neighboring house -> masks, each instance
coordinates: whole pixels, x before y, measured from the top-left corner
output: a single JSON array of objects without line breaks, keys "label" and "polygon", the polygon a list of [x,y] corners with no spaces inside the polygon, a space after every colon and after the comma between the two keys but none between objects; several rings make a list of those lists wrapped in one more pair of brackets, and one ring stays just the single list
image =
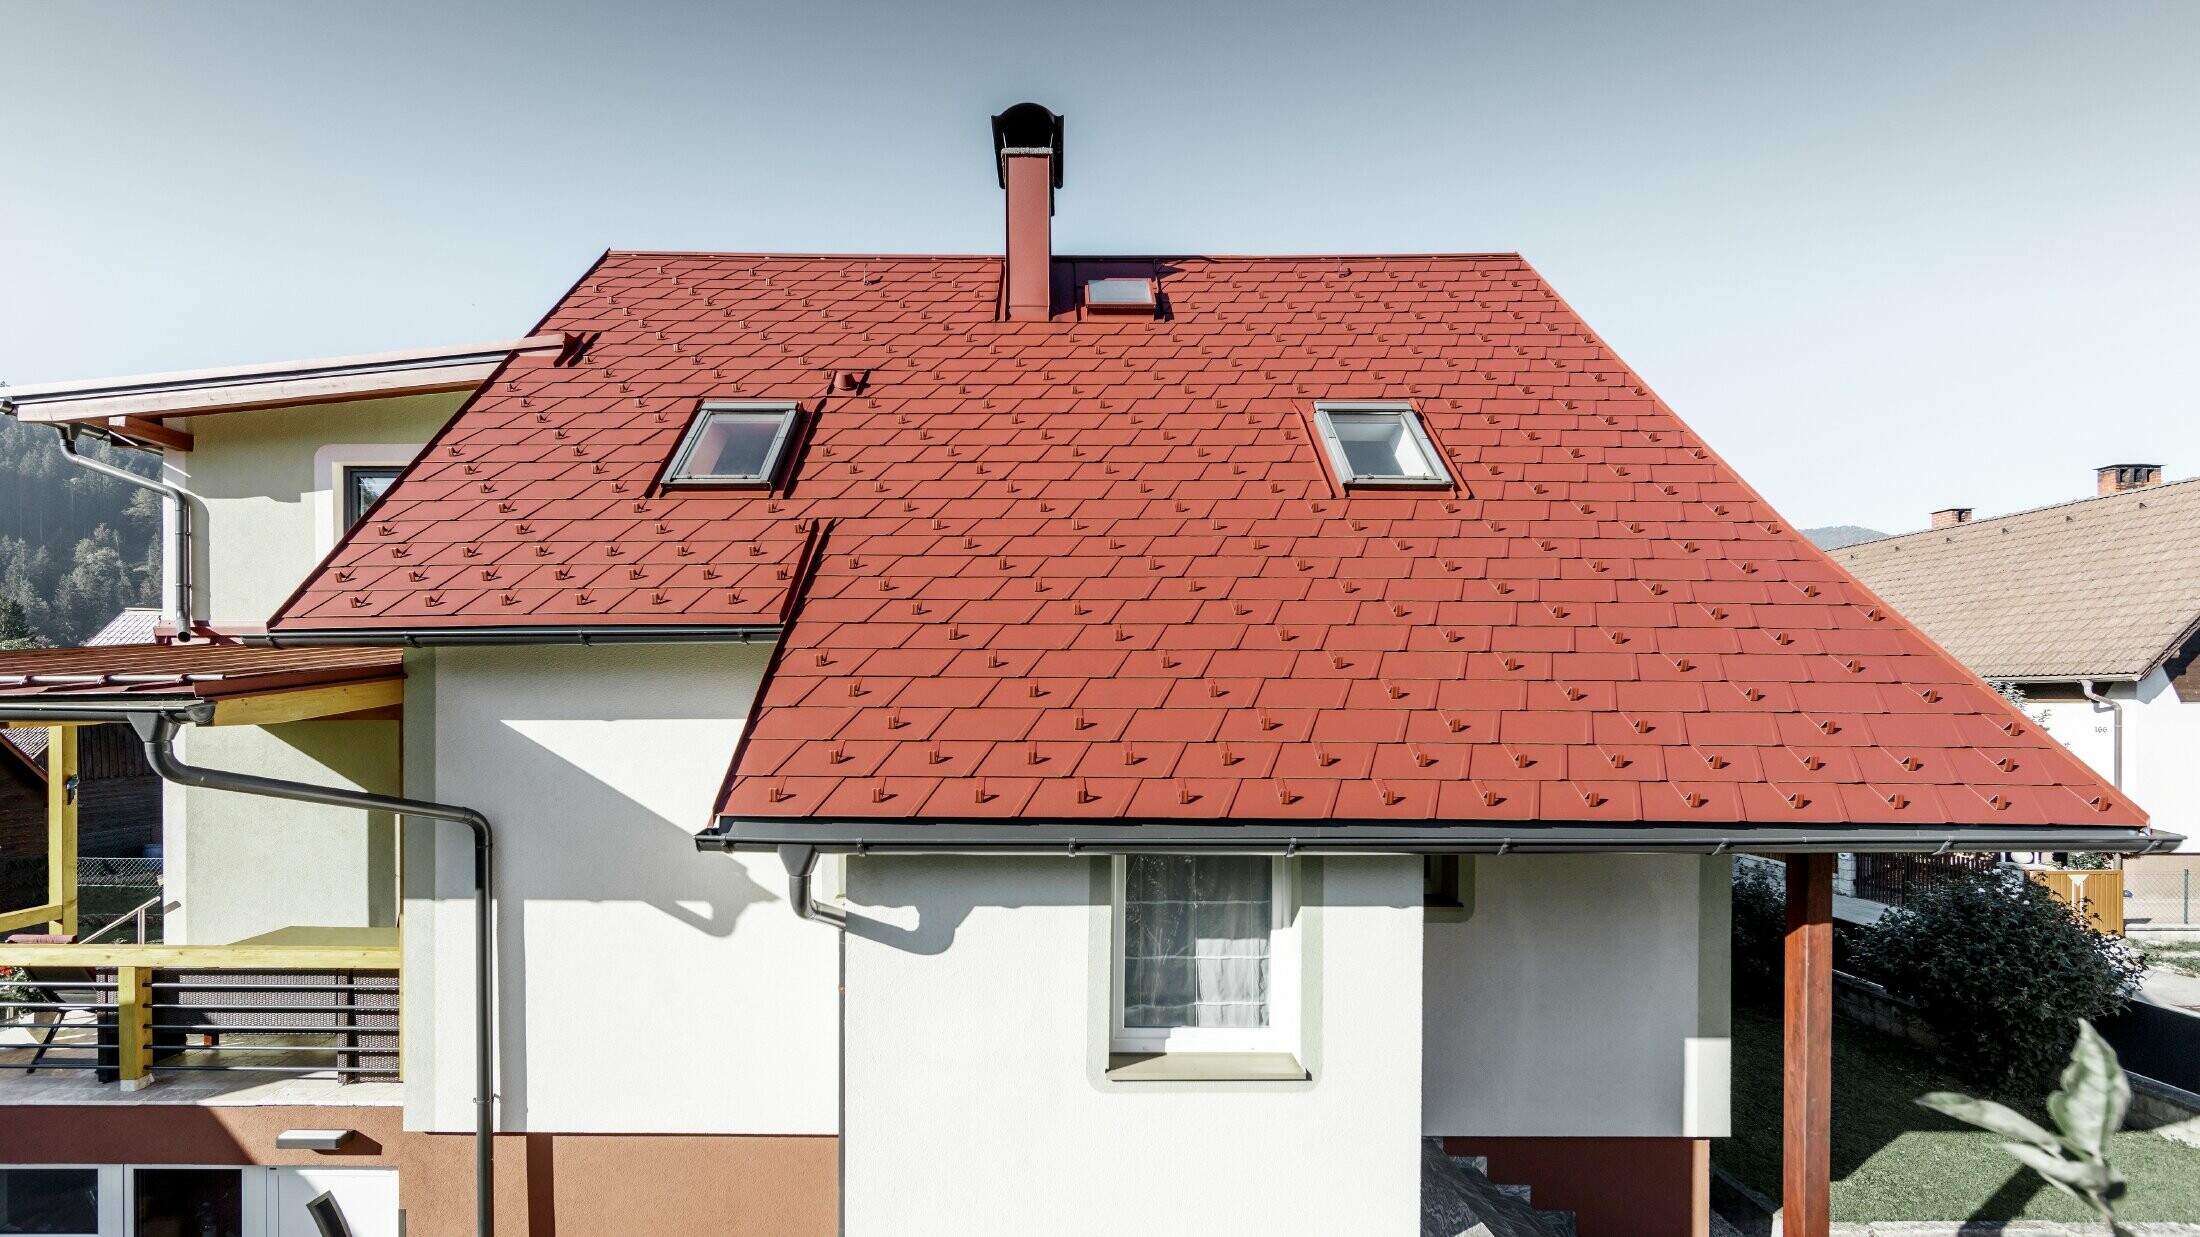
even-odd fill
[{"label": "neighboring house", "polygon": [[[268,970],[366,992],[383,1041],[281,1050],[304,1076],[272,1087],[182,1070],[255,1047],[125,1043],[114,1068],[136,1103],[48,1084],[0,1127],[0,1164],[76,1166],[37,1183],[96,1212],[231,1215],[302,1234],[304,1193],[329,1188],[362,1232],[552,1234],[1417,1233],[1422,1199],[1484,1198],[1481,1176],[1422,1150],[1434,1138],[1603,1237],[1703,1234],[1709,1140],[1727,1133],[1730,854],[1791,855],[1790,1234],[1825,1233],[1832,851],[2162,846],[2143,815],[1786,525],[1516,255],[1057,257],[1048,224],[1063,171],[1060,118],[1027,103],[994,118],[1006,257],[606,253],[460,410],[368,434],[345,407],[191,417],[168,472],[204,510],[186,645],[0,655],[0,718],[129,722],[172,787],[168,842],[198,903],[167,953],[17,945],[0,963],[111,967],[122,1007],[173,1027],[175,987]],[[413,460],[359,524],[296,513],[333,445],[366,441]],[[306,1072],[333,1063],[379,1080],[340,1087]]]},{"label": "neighboring house", "polygon": [[1937,511],[1932,529],[1838,549],[1834,557],[1980,677],[2020,687],[2027,710],[2058,740],[2146,806],[2159,827],[2189,836],[2182,852],[2135,859],[2134,873],[2192,866],[2198,844],[2190,840],[2200,819],[2200,561],[2192,542],[2200,523],[2200,478],[2164,483],[2159,465],[2113,465],[2097,470],[2097,496],[2006,516],[1974,519],[1969,508]]}]

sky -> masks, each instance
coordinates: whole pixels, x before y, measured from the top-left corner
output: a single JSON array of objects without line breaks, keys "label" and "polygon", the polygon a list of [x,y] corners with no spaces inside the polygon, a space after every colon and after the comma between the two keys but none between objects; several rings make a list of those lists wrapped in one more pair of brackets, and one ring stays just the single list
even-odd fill
[{"label": "sky", "polygon": [[2171,478],[2200,474],[2200,157],[2200,3],[1805,2],[1180,0],[570,4],[0,0],[0,379],[14,384],[510,338],[527,330],[605,248],[855,252],[999,252],[1001,219],[987,117],[1027,98],[1067,115],[1057,250],[1198,253],[1518,251],[1791,522],[1915,529],[1939,506],[1999,513],[2088,495],[2096,464],[2161,462]]}]

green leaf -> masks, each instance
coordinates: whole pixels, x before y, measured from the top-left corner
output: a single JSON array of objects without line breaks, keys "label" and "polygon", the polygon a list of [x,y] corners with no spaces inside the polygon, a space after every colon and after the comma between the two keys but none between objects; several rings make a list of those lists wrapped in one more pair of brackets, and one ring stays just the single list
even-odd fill
[{"label": "green leaf", "polygon": [[2102,1157],[2108,1137],[2121,1128],[2132,1095],[2129,1084],[2113,1050],[2087,1021],[2079,1020],[2077,1040],[2068,1065],[2061,1077],[2062,1089],[2049,1098],[2047,1108],[2062,1131],[2064,1143],[2083,1156],[2095,1159]]},{"label": "green leaf", "polygon": [[2037,1147],[2016,1143],[2002,1143],[2001,1148],[2036,1172],[2050,1184],[2075,1197],[2091,1200],[2102,1195],[2114,1180],[2114,1173],[2104,1164],[2072,1160]]},{"label": "green leaf", "polygon": [[2001,1104],[1952,1092],[1934,1092],[1918,1097],[1914,1103],[2008,1138],[2017,1139],[2052,1153],[2059,1151],[2063,1143],[2056,1136],[2017,1112]]}]

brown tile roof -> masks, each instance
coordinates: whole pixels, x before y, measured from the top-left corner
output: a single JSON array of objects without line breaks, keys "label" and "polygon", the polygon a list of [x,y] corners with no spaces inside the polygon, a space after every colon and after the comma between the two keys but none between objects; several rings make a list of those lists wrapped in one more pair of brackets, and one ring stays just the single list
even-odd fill
[{"label": "brown tile roof", "polygon": [[1988,679],[2138,679],[2159,665],[2200,622],[2200,477],[1846,547],[1833,557],[1972,670]]},{"label": "brown tile roof", "polygon": [[139,645],[0,651],[0,714],[10,701],[128,697],[191,697],[210,700],[305,687],[402,678],[402,649],[374,647],[280,649],[228,645]]}]

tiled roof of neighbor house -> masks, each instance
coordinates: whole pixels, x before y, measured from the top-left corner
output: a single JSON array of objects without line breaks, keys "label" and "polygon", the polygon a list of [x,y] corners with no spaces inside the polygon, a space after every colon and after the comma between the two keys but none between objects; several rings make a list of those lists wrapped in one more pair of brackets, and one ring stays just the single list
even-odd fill
[{"label": "tiled roof of neighbor house", "polygon": [[[998,321],[1001,259],[612,253],[582,279],[541,329],[600,334],[580,356],[517,356],[461,411],[271,624],[272,631],[782,625],[786,632],[730,776],[722,810],[741,817],[1545,821],[2138,825],[2145,816],[1799,536],[1644,385],[1523,260],[1511,255],[1055,260],[1058,306],[1085,277],[1150,273],[1161,280],[1161,319]],[[659,474],[703,398],[799,400],[804,416],[790,479],[770,493],[664,491]],[[1412,400],[1458,482],[1437,491],[1342,492],[1309,433],[1315,399]],[[862,390],[834,394],[836,370],[865,374]]]},{"label": "tiled roof of neighbor house", "polygon": [[1968,667],[1992,679],[2135,679],[2148,674],[2178,649],[2200,620],[2200,479],[2191,479],[1860,544],[1835,551],[1835,557]]},{"label": "tiled roof of neighbor house", "polygon": [[208,644],[146,644],[0,651],[0,715],[10,701],[129,697],[187,697],[210,700],[306,687],[402,678],[402,649],[373,647],[284,649]]},{"label": "tiled roof of neighbor house", "polygon": [[[122,610],[99,631],[86,639],[85,647],[109,645],[151,643],[161,611],[150,608],[129,607]],[[50,731],[42,727],[0,731],[0,740],[13,748],[32,764],[39,765],[43,762]]]}]

